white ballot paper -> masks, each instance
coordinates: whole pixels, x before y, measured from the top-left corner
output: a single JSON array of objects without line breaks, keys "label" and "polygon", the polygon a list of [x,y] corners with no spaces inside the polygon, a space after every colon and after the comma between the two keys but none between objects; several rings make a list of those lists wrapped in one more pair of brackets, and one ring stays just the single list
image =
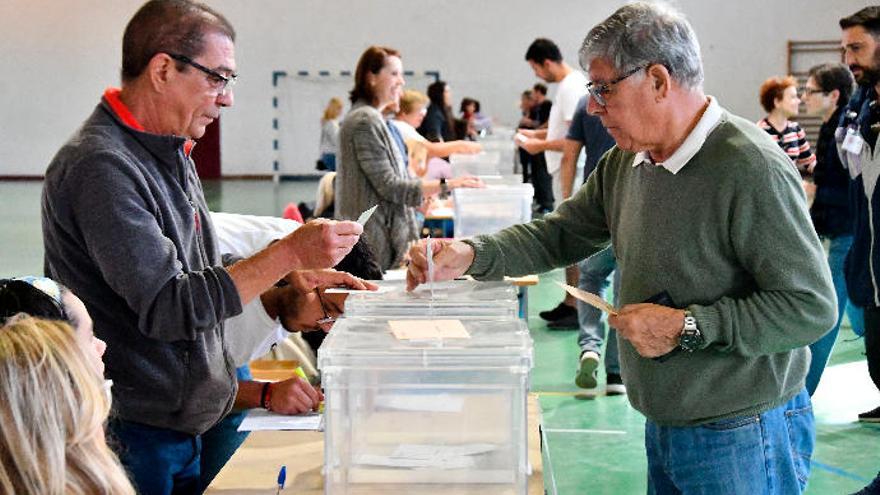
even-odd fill
[{"label": "white ballot paper", "polygon": [[344,287],[332,287],[324,290],[324,294],[360,294],[375,295],[384,294],[396,291],[402,290],[402,288],[398,286],[386,285],[379,285],[378,290],[360,289],[352,289]]},{"label": "white ballot paper", "polygon": [[363,226],[364,226],[376,210],[378,208],[378,204],[377,204],[361,213],[356,222]]},{"label": "white ballot paper", "polygon": [[427,238],[426,251],[428,270],[428,284],[430,289],[431,299],[433,302],[434,296],[434,269],[433,250],[432,245],[431,238],[429,235]]},{"label": "white ballot paper", "polygon": [[323,414],[315,412],[298,415],[284,415],[265,410],[255,409],[251,409],[245,418],[239,426],[237,431],[267,431],[300,430],[319,431],[323,429]]},{"label": "white ballot paper", "polygon": [[474,467],[476,457],[496,450],[497,446],[490,444],[476,444],[448,445],[401,444],[389,455],[361,454],[354,459],[357,464],[405,468],[462,469]]},{"label": "white ballot paper", "polygon": [[558,282],[555,282],[559,285],[568,293],[577,299],[582,301],[594,307],[611,315],[617,315],[617,310],[610,304],[602,298],[595,294]]}]

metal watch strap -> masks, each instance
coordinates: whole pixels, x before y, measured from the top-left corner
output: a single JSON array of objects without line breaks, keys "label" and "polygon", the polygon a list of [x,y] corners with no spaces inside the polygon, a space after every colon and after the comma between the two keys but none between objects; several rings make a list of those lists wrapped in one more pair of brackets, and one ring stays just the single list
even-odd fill
[{"label": "metal watch strap", "polygon": [[685,310],[684,315],[684,322],[679,341],[680,347],[689,352],[692,352],[698,348],[702,343],[702,336],[697,324],[696,319],[690,311]]}]

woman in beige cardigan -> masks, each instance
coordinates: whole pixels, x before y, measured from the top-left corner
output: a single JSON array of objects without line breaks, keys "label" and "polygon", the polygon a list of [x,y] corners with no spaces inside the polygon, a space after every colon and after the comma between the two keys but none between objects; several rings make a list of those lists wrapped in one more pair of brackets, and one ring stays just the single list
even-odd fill
[{"label": "woman in beige cardigan", "polygon": [[415,209],[422,204],[424,197],[459,187],[482,187],[482,182],[476,177],[462,177],[446,180],[423,180],[410,178],[401,154],[390,133],[382,113],[385,108],[397,102],[400,97],[404,83],[402,65],[399,52],[391,48],[371,46],[360,57],[355,73],[355,84],[350,94],[352,108],[343,121],[340,133],[340,153],[336,181],[336,217],[344,219],[355,219],[365,210],[375,205],[380,206],[363,229],[384,271],[402,264],[409,243],[419,237],[419,227],[416,222]]}]

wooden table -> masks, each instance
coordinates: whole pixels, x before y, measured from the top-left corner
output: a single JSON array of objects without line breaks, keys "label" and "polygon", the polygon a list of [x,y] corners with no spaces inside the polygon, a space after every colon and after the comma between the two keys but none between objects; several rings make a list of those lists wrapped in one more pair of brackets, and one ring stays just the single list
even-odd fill
[{"label": "wooden table", "polygon": [[[212,482],[206,493],[213,494],[274,494],[278,472],[282,465],[287,465],[287,482],[284,494],[318,495],[323,493],[323,477],[321,471],[323,464],[323,432],[262,431],[253,432]],[[531,393],[528,397],[528,456],[532,471],[528,485],[528,494],[539,495],[544,493],[539,435],[540,413],[537,397]]]}]

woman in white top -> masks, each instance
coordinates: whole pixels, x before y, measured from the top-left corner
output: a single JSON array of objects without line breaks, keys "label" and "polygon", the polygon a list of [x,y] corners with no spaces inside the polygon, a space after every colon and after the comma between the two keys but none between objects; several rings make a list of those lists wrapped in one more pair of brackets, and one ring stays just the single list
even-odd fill
[{"label": "woman in white top", "polygon": [[400,110],[393,121],[406,141],[413,140],[423,142],[428,151],[429,157],[439,157],[444,158],[454,153],[479,153],[482,149],[481,144],[471,141],[460,140],[445,142],[430,142],[415,130],[420,126],[427,112],[428,96],[416,90],[405,90],[402,95],[399,102]]},{"label": "woman in white top", "polygon": [[339,98],[333,97],[329,101],[327,106],[324,111],[321,123],[320,152],[320,160],[329,171],[336,171],[336,156],[338,149],[339,119],[343,109],[343,103]]}]

